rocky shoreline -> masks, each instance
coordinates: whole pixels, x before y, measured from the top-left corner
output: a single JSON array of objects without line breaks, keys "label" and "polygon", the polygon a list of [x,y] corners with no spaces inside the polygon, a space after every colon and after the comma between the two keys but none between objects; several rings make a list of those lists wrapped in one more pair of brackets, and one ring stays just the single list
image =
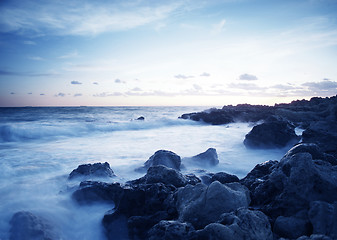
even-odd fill
[{"label": "rocky shoreline", "polygon": [[[214,173],[205,173],[198,176],[191,174],[182,174],[180,170],[184,161],[194,161],[201,165],[218,165],[216,149],[210,149],[193,157],[184,159],[171,151],[159,150],[152,155],[142,168],[136,169],[145,173],[144,177],[124,183],[109,183],[102,181],[87,181],[95,177],[113,179],[115,175],[108,163],[101,163],[81,165],[70,174],[68,180],[80,179],[82,183],[72,192],[72,199],[81,206],[96,203],[104,203],[111,204],[111,209],[101,218],[107,239],[188,239],[192,240],[215,239],[271,239],[293,239],[304,240],[309,239],[322,240],[337,239],[337,108],[337,97],[329,98],[313,98],[309,101],[295,101],[289,104],[280,104],[272,107],[247,105],[227,106],[221,109],[213,109],[199,113],[183,114],[181,118],[202,121],[211,124],[224,124],[236,121],[256,122],[256,126],[247,135],[244,143],[247,147],[258,148],[281,147],[296,143],[279,161],[270,161],[256,165],[244,178],[240,179],[236,176],[224,172]],[[50,221],[32,213],[22,211],[14,214],[11,222],[10,239],[62,239]],[[300,140],[295,133],[296,126],[304,129]]]}]

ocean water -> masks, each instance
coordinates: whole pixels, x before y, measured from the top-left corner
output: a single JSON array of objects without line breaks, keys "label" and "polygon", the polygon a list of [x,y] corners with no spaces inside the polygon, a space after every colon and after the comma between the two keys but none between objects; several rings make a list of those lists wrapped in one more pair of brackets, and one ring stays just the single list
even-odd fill
[{"label": "ocean water", "polygon": [[[236,123],[218,126],[214,126],[188,120],[177,119],[183,113],[205,110],[205,107],[48,107],[38,108],[0,108],[0,239],[5,240],[9,239],[10,219],[15,212],[24,210],[32,212],[49,220],[55,227],[63,239],[105,239],[101,221],[105,212],[109,210],[114,206],[103,204],[95,204],[88,206],[78,206],[71,198],[71,194],[80,182],[67,180],[68,174],[80,164],[100,162],[108,162],[117,176],[109,181],[123,182],[140,177],[144,175],[133,170],[139,167],[156,151],[161,149],[170,150],[183,157],[190,157],[205,151],[211,147],[216,148],[220,162],[218,166],[201,168],[209,172],[215,172],[224,171],[242,178],[257,164],[268,160],[279,160],[289,148],[270,150],[247,150],[243,144],[244,137],[251,129],[253,125],[248,123]],[[184,173],[200,173],[201,166],[196,166],[189,162],[183,162],[185,166]],[[144,115],[146,121],[138,121],[134,119]]]}]

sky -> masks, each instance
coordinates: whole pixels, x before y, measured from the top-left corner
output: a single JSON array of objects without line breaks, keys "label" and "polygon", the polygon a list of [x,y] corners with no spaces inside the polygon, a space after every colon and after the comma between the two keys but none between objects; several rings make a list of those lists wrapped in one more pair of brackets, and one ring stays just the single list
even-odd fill
[{"label": "sky", "polygon": [[0,106],[181,106],[218,106],[242,103],[273,105],[275,103],[284,103],[299,99],[309,99],[314,96],[325,97],[337,95],[337,0],[331,0],[128,0],[123,1],[107,0],[55,0],[0,0]]}]

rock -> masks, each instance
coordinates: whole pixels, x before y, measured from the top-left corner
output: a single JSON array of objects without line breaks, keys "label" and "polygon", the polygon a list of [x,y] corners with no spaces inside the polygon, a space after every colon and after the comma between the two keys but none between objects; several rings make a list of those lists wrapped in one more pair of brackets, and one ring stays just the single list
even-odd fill
[{"label": "rock", "polygon": [[283,157],[279,163],[272,167],[271,173],[264,176],[262,181],[253,182],[254,186],[249,186],[249,181],[242,181],[247,182],[248,187],[250,187],[252,200],[252,206],[259,208],[270,217],[273,222],[279,216],[293,216],[300,211],[309,209],[310,203],[317,200],[324,201],[331,203],[337,200],[337,168],[332,166],[328,162],[317,160],[313,160],[311,154],[307,152],[302,152],[290,151]]},{"label": "rock", "polygon": [[234,122],[234,119],[229,115],[225,112],[221,110],[215,109],[211,109],[211,110],[198,113],[184,114],[180,117],[183,119],[190,119],[196,121],[202,121],[206,123],[209,123],[213,125],[219,125],[226,124]]},{"label": "rock", "polygon": [[309,219],[313,227],[313,233],[315,234],[319,234],[328,236],[332,238],[333,239],[337,239],[337,202],[330,204],[326,202],[320,201],[315,201],[311,203],[309,213]]},{"label": "rock", "polygon": [[295,239],[304,235],[310,235],[312,228],[310,222],[307,220],[299,218],[292,216],[288,217],[280,216],[275,221],[273,230],[278,236],[291,239]]},{"label": "rock", "polygon": [[217,221],[221,214],[235,210],[240,207],[248,207],[250,200],[248,191],[245,187],[238,183],[222,184],[216,181],[207,186],[200,183],[194,186],[188,185],[186,187],[178,189],[177,194],[177,207],[179,215],[179,220],[183,222],[190,222],[196,229],[200,229],[213,222]]},{"label": "rock", "polygon": [[299,238],[296,239],[298,240],[333,240],[333,239],[327,236],[321,235],[313,234],[309,237],[307,236],[303,236]]},{"label": "rock", "polygon": [[185,161],[189,161],[194,164],[205,166],[215,166],[220,163],[219,162],[218,156],[215,148],[209,148],[208,150],[195,156],[182,159]]},{"label": "rock", "polygon": [[84,181],[86,182],[81,182],[79,189],[75,191],[72,195],[72,197],[77,203],[82,204],[88,204],[96,202],[112,202],[118,205],[122,197],[124,192],[124,188],[118,183],[114,183],[110,184],[101,182],[89,181]]},{"label": "rock", "polygon": [[294,143],[298,142],[299,138],[295,133],[295,127],[286,121],[275,121],[263,123],[259,125],[254,126],[252,130],[246,135],[244,142],[245,146],[251,148],[281,148]]},{"label": "rock", "polygon": [[147,231],[155,224],[162,220],[171,220],[178,217],[173,195],[176,189],[173,185],[165,185],[161,183],[150,184],[128,185],[124,187],[124,192],[119,204],[116,208],[116,211],[105,214],[103,220],[103,224],[106,230],[108,239],[116,239],[115,234],[118,229],[123,229],[127,228],[129,236],[136,235],[141,237],[146,235]]},{"label": "rock", "polygon": [[10,240],[51,240],[62,239],[57,233],[49,221],[41,217],[37,216],[30,212],[25,211],[21,211],[14,214],[10,222],[11,226],[10,231]]},{"label": "rock", "polygon": [[258,240],[262,239],[267,240],[272,240],[273,236],[270,224],[266,215],[259,211],[253,211],[246,208],[240,208],[235,211],[230,213],[226,213],[220,216],[220,220],[216,223],[212,223],[208,225],[202,230],[197,231],[197,239],[216,239],[223,240],[221,239],[232,240],[242,239],[249,240]]},{"label": "rock", "polygon": [[143,121],[145,120],[145,117],[141,116],[136,119],[134,120],[138,120]]},{"label": "rock", "polygon": [[167,240],[185,240],[190,239],[192,235],[193,236],[195,231],[192,225],[188,223],[184,223],[177,221],[172,221],[162,220],[157,224],[152,227],[148,233],[148,238],[146,239],[152,240],[156,240],[160,239]]},{"label": "rock", "polygon": [[136,170],[141,171],[145,171],[151,167],[152,166],[162,165],[180,171],[181,163],[181,157],[176,154],[170,151],[164,150],[160,150],[156,152],[155,153],[155,154],[150,157],[144,164],[144,166]]},{"label": "rock", "polygon": [[109,163],[105,162],[104,164],[100,163],[88,164],[79,165],[78,168],[72,171],[69,176],[68,179],[81,178],[89,178],[96,177],[103,178],[114,177],[115,175],[114,173],[110,167]]},{"label": "rock", "polygon": [[223,184],[227,183],[238,182],[239,182],[239,178],[237,176],[233,175],[223,172],[217,172],[219,173],[215,173],[211,178],[211,182],[218,181]]}]

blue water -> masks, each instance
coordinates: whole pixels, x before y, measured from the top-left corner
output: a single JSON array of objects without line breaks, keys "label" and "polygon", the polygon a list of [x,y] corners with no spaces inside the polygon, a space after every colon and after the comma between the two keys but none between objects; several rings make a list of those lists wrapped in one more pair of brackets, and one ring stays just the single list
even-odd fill
[{"label": "blue water", "polygon": [[[288,149],[268,150],[250,150],[245,148],[243,144],[244,137],[253,126],[248,123],[238,123],[219,126],[214,126],[177,118],[184,113],[204,110],[206,107],[47,107],[39,108],[0,108],[0,240],[8,239],[9,221],[13,213],[22,210],[30,211],[51,220],[60,233],[63,239],[105,239],[100,222],[104,213],[113,207],[108,205],[77,206],[71,199],[71,193],[78,182],[68,182],[67,175],[80,164],[99,162],[108,162],[117,176],[110,181],[123,182],[143,176],[133,170],[139,167],[156,151],[162,149],[170,150],[183,157],[188,157],[201,153],[211,147],[216,148],[218,153],[220,162],[218,166],[204,169],[211,172],[225,171],[243,177],[257,164],[269,160],[279,160]],[[198,173],[199,167],[186,162],[184,172],[191,172]],[[144,115],[146,121],[138,121],[134,119]]]}]

